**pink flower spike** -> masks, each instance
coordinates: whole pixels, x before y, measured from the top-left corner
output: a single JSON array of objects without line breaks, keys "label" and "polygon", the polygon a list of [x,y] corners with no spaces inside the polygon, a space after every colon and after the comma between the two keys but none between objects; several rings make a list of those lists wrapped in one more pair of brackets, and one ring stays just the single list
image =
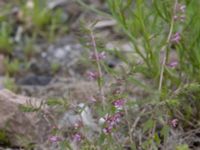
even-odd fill
[{"label": "pink flower spike", "polygon": [[115,101],[114,100],[113,104],[116,109],[121,110],[123,107],[125,103],[125,100],[124,99],[120,99]]}]

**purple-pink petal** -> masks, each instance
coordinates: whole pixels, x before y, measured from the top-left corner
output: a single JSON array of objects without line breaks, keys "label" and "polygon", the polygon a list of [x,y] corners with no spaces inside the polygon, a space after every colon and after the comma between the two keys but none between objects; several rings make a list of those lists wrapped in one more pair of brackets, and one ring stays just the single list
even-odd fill
[{"label": "purple-pink petal", "polygon": [[169,63],[168,66],[172,68],[174,68],[178,65],[178,61],[173,61]]},{"label": "purple-pink petal", "polygon": [[50,138],[49,136],[49,141],[53,143],[59,142],[61,139],[60,137],[56,136],[51,136]]},{"label": "purple-pink petal", "polygon": [[175,33],[175,34],[171,36],[171,42],[174,43],[179,43],[179,42],[181,38],[180,33],[176,32],[178,33]]},{"label": "purple-pink petal", "polygon": [[125,100],[124,99],[120,99],[113,102],[114,107],[118,109],[122,109],[125,103]]},{"label": "purple-pink petal", "polygon": [[73,140],[77,142],[80,142],[82,138],[82,137],[80,133],[76,133],[73,137]]}]

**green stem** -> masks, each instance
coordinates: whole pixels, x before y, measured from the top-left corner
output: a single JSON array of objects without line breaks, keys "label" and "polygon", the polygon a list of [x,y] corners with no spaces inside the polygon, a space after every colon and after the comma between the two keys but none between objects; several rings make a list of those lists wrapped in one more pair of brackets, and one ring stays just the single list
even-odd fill
[{"label": "green stem", "polygon": [[[97,66],[97,67],[99,75],[99,82],[98,82],[100,94],[101,96],[103,107],[104,109],[105,107],[105,103],[106,105],[105,100],[105,95],[103,87],[102,78],[103,80],[103,75],[101,67],[99,60],[99,59],[96,60]],[[99,56],[98,55],[97,47],[94,34],[92,30],[90,30],[91,40],[92,38],[92,43],[95,55],[95,56]]]},{"label": "green stem", "polygon": [[170,25],[170,29],[167,39],[167,43],[166,43],[167,45],[163,48],[166,49],[166,53],[164,53],[164,57],[161,68],[159,83],[159,89],[158,87],[159,92],[161,92],[163,79],[164,72],[164,68],[166,64],[167,60],[168,62],[169,56],[169,52],[170,48],[169,50],[170,40],[173,32],[174,24],[174,17],[176,6],[177,8],[178,1],[176,0],[175,3],[173,12],[171,21]]}]

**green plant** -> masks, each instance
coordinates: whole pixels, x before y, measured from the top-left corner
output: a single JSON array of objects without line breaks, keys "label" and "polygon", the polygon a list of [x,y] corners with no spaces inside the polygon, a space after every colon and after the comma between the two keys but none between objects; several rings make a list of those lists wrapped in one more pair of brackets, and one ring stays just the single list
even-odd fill
[{"label": "green plant", "polygon": [[3,82],[3,84],[5,87],[5,88],[14,92],[15,92],[19,89],[18,88],[14,80],[11,78],[7,76]]},{"label": "green plant", "polygon": [[66,31],[66,27],[64,26],[62,26],[64,22],[62,17],[63,13],[60,9],[53,10],[47,6],[47,0],[42,1],[38,0],[33,0],[33,6],[30,8],[25,5],[22,5],[22,11],[24,15],[24,20],[26,24],[34,30],[33,34],[37,36],[39,36],[38,35],[46,38],[51,42],[55,39],[56,35],[57,32],[58,34],[58,31]]},{"label": "green plant", "polygon": [[176,150],[189,150],[189,149],[188,145],[184,144],[182,145],[180,145],[176,147]]},{"label": "green plant", "polygon": [[26,6],[25,4],[23,7],[23,11],[27,18],[31,17],[31,20],[33,24],[36,28],[42,28],[49,24],[51,19],[51,10],[49,10],[46,6],[46,0],[42,1],[37,0],[33,0],[33,7],[30,7],[32,8]]},{"label": "green plant", "polygon": [[34,55],[35,51],[35,46],[34,48],[35,41],[35,37],[29,38],[30,37],[25,37],[25,44],[23,50],[23,51],[27,58],[30,58]]},{"label": "green plant", "polygon": [[4,65],[6,69],[6,73],[11,76],[12,76],[19,72],[20,67],[20,63],[18,59],[14,59],[11,61],[7,58],[6,58],[3,63],[4,63]]},{"label": "green plant", "polygon": [[[103,50],[99,48],[95,36],[95,32],[91,25],[85,34],[89,34],[91,46],[86,48],[93,51],[92,59],[94,59],[92,63],[95,69],[88,73],[89,78],[97,81],[99,88],[99,99],[102,101],[95,106],[94,105],[97,116],[104,116],[109,113],[108,120],[102,128],[105,134],[100,135],[90,143],[84,146],[92,146],[95,142],[99,144],[103,149],[122,149],[124,142],[114,144],[114,141],[119,140],[115,133],[123,136],[127,139],[126,144],[137,149],[154,149],[165,148],[170,137],[170,133],[173,128],[177,128],[177,120],[184,129],[198,128],[199,112],[199,73],[200,69],[199,34],[199,29],[200,22],[198,18],[200,2],[193,0],[174,0],[176,1],[166,0],[162,1],[158,0],[149,1],[141,0],[108,0],[107,2],[111,15],[117,22],[118,29],[122,29],[132,45],[133,53],[137,54],[139,62],[131,58],[125,56],[119,52],[117,52],[121,59],[128,67],[128,71],[120,72],[113,71],[107,67],[103,61],[99,61]],[[114,119],[120,117],[116,113],[115,103],[110,103],[117,99],[121,101],[127,99],[127,103],[122,111],[125,114],[122,122],[126,125],[120,125],[120,128],[111,126],[110,122],[115,125]],[[114,91],[105,94],[102,90],[108,81],[103,78],[106,73],[115,81],[114,86]],[[136,97],[137,93],[132,90],[133,94],[129,89],[133,89],[135,86],[142,91],[142,95]],[[93,7],[88,6],[80,0],[77,2],[93,11],[100,12]],[[117,91],[120,86],[125,87],[123,91]],[[188,146],[182,145],[181,148],[188,148]],[[83,40],[88,40],[88,37]]]},{"label": "green plant", "polygon": [[11,32],[11,29],[8,23],[3,21],[0,25],[0,52],[6,54],[10,54],[12,51],[12,41],[10,36]]},{"label": "green plant", "polygon": [[6,134],[6,131],[5,131],[1,129],[0,132],[0,144],[3,145],[10,146],[10,143],[8,138]]},{"label": "green plant", "polygon": [[56,9],[58,10],[54,10],[56,11],[52,13],[51,21],[49,26],[48,29],[49,27],[48,37],[50,42],[51,42],[59,35],[63,35],[64,32],[65,34],[68,30],[68,26],[66,25],[65,24],[66,20],[64,19],[63,12],[62,13],[61,9]]},{"label": "green plant", "polygon": [[51,69],[54,74],[59,71],[60,67],[60,64],[55,62],[51,64]]}]

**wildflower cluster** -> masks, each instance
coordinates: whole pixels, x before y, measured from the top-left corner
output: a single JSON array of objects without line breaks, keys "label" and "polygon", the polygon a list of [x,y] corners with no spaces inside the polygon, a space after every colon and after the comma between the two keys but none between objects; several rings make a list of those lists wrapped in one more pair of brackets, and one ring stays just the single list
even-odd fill
[{"label": "wildflower cluster", "polygon": [[[174,21],[179,21],[183,22],[184,21],[186,17],[185,16],[185,12],[186,6],[182,4],[178,4],[180,3],[176,4],[174,12],[174,16],[173,17]],[[177,32],[171,36],[171,42],[175,44],[179,43],[179,42],[181,38],[180,34],[181,33]]]},{"label": "wildflower cluster", "polygon": [[[183,22],[184,21],[186,17],[185,16],[185,12],[186,6],[182,4],[179,4],[179,3],[175,5],[173,17],[174,21],[179,21]],[[173,44],[177,44],[179,43],[181,39],[181,35],[180,32],[175,32],[175,33],[171,35],[170,40],[171,43]],[[176,59],[174,62],[174,60],[168,64],[169,67],[174,68],[178,65],[178,61]]]},{"label": "wildflower cluster", "polygon": [[180,34],[181,33],[177,32],[171,36],[171,42],[175,44],[178,44],[181,38]]},{"label": "wildflower cluster", "polygon": [[95,53],[91,53],[90,57],[89,57],[91,60],[98,61],[106,58],[106,54],[103,50],[103,52],[97,53],[93,52]]},{"label": "wildflower cluster", "polygon": [[[75,142],[80,142],[83,138],[83,137],[78,131],[83,125],[82,121],[78,121],[74,124],[73,128],[74,128],[76,132],[71,136],[73,138],[71,140]],[[57,143],[61,142],[65,140],[62,136],[58,135],[51,135],[48,139],[50,143]],[[56,128],[56,130],[57,132],[58,128],[53,127],[54,128],[52,128],[54,132]]]},{"label": "wildflower cluster", "polygon": [[175,12],[174,19],[175,21],[179,21],[184,22],[185,18],[186,18],[185,14],[185,10],[186,6],[181,4],[177,4],[175,8]]},{"label": "wildflower cluster", "polygon": [[125,100],[123,99],[119,99],[117,100],[112,103],[115,108],[116,108],[116,112],[112,115],[108,115],[108,114],[103,118],[100,120],[103,121],[104,125],[103,132],[106,134],[111,133],[114,128],[119,124],[123,116],[123,114],[122,110],[124,106],[125,102]]},{"label": "wildflower cluster", "polygon": [[111,133],[112,129],[116,127],[117,123],[118,125],[119,123],[120,122],[122,117],[123,117],[123,113],[122,112],[119,112],[115,113],[116,114],[109,116],[108,114],[105,118],[105,127],[103,128],[103,132],[106,134]]},{"label": "wildflower cluster", "polygon": [[[93,61],[98,61],[102,60],[106,58],[106,55],[104,51],[99,53],[95,53],[95,52],[90,54],[89,59]],[[95,71],[87,71],[87,73],[86,73],[89,80],[98,80],[96,79],[100,78],[100,76],[99,72]]]},{"label": "wildflower cluster", "polygon": [[122,110],[123,107],[125,103],[125,100],[123,99],[119,99],[113,102],[114,107],[118,110]]}]

